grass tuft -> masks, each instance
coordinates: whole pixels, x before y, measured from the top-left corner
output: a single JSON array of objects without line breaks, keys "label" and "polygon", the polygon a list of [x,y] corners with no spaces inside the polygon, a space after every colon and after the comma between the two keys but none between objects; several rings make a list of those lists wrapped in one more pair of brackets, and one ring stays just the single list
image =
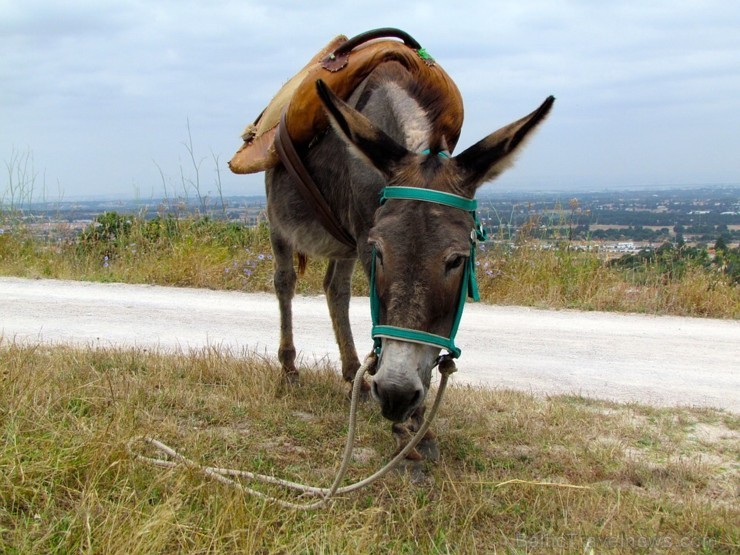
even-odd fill
[{"label": "grass tuft", "polygon": [[[451,387],[434,428],[440,437],[441,462],[427,467],[428,481],[416,486],[403,476],[394,474],[364,490],[344,497],[328,510],[310,513],[296,512],[254,499],[188,471],[150,468],[130,459],[125,443],[142,433],[159,437],[191,458],[209,464],[261,471],[320,485],[330,483],[343,447],[347,408],[345,385],[334,368],[303,367],[301,387],[281,389],[279,367],[273,360],[207,349],[177,354],[139,350],[28,346],[6,341],[0,344],[0,468],[0,551],[5,553],[88,552],[123,553],[423,553],[680,552],[729,553],[738,552],[739,420],[736,414],[707,409],[662,409],[569,396],[542,398],[514,391]],[[370,455],[354,461],[348,481],[371,474],[394,450],[389,428],[372,403],[361,406],[357,446]]]}]

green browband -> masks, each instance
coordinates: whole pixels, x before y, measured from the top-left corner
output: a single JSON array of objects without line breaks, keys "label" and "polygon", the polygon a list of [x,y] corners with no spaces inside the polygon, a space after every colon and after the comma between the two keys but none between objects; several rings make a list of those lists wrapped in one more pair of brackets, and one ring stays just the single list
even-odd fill
[{"label": "green browband", "polygon": [[370,298],[372,322],[372,337],[374,341],[374,350],[379,356],[381,348],[381,338],[389,338],[432,346],[446,349],[452,358],[458,358],[462,351],[453,343],[458,329],[467,296],[476,301],[480,300],[475,272],[475,259],[476,241],[486,241],[486,234],[476,214],[477,201],[456,195],[439,191],[409,187],[384,187],[382,194],[381,204],[388,200],[395,199],[424,201],[448,206],[470,212],[475,222],[475,226],[471,235],[470,255],[464,269],[461,294],[449,338],[421,331],[379,324],[380,302],[375,284],[376,251],[373,247],[370,283]]},{"label": "green browband", "polygon": [[477,201],[474,199],[470,199],[453,194],[435,190],[394,186],[394,187],[384,187],[381,198],[381,204],[390,199],[395,199],[416,200],[445,205],[470,212],[474,212],[477,208]]}]

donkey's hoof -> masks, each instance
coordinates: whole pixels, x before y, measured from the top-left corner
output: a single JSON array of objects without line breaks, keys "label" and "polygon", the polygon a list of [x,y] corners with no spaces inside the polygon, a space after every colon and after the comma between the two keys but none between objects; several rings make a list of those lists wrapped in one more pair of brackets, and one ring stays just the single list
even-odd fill
[{"label": "donkey's hoof", "polygon": [[422,461],[412,460],[405,459],[399,463],[396,468],[396,472],[402,476],[405,476],[413,485],[422,486],[430,483],[432,479],[427,472],[426,464]]},{"label": "donkey's hoof", "polygon": [[425,460],[433,462],[438,462],[440,458],[440,454],[439,445],[436,439],[425,436],[417,445],[415,450],[417,450]]},{"label": "donkey's hoof", "polygon": [[299,383],[299,373],[296,369],[295,371],[287,371],[283,373],[282,385],[290,387],[297,386]]},{"label": "donkey's hoof", "polygon": [[[396,444],[396,449],[394,456],[398,455],[410,442],[413,437],[410,432],[408,426],[404,424],[396,423],[392,425],[392,434]],[[424,456],[415,447],[408,452],[405,457],[405,460],[410,461],[420,461],[424,460]]]},{"label": "donkey's hoof", "polygon": [[[439,446],[435,434],[429,431],[406,456],[405,459],[411,461],[425,461],[437,462],[440,457]],[[400,453],[413,438],[411,432],[416,432],[416,428],[412,425],[408,424],[399,424],[397,423],[392,425],[392,434],[396,443],[396,454]]]}]

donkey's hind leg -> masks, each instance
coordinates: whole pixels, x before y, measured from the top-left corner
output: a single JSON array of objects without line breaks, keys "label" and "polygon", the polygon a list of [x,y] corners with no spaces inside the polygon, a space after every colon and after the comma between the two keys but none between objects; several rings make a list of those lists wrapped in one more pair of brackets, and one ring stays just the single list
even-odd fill
[{"label": "donkey's hind leg", "polygon": [[280,342],[278,352],[278,357],[284,373],[284,377],[287,383],[296,383],[298,379],[298,371],[295,366],[296,351],[293,338],[292,315],[292,302],[297,277],[293,264],[293,248],[275,232],[271,230],[270,239],[275,262],[274,275],[274,285],[279,304],[280,316]]},{"label": "donkey's hind leg", "polygon": [[[342,363],[342,375],[346,381],[352,382],[360,365],[353,338],[349,317],[349,306],[351,294],[351,278],[356,263],[356,259],[332,259],[329,263],[323,285],[336,339],[340,352]],[[369,385],[363,381],[363,392],[369,392]]]}]

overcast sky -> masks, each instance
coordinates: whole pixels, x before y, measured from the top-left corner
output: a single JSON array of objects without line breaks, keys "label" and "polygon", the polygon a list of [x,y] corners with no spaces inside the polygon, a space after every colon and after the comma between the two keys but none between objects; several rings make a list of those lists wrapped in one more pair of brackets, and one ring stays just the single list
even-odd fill
[{"label": "overcast sky", "polygon": [[[540,0],[423,1],[261,0],[218,1],[0,0],[0,157],[5,165],[30,154],[38,176],[35,188],[51,200],[98,196],[153,198],[164,194],[161,170],[170,196],[183,195],[181,176],[193,177],[186,147],[189,123],[204,190],[215,195],[216,159],[220,165],[224,194],[263,194],[263,175],[234,176],[225,165],[241,142],[239,136],[245,124],[256,117],[280,86],[332,37],[340,33],[350,36],[376,27],[395,26],[412,34],[457,82],[465,102],[466,117],[458,151],[537,107],[550,93],[558,97],[553,112],[513,169],[485,190],[594,188],[599,189],[740,182],[740,4],[735,0],[613,0],[609,2]],[[7,171],[2,172],[0,196],[7,187]]]}]

